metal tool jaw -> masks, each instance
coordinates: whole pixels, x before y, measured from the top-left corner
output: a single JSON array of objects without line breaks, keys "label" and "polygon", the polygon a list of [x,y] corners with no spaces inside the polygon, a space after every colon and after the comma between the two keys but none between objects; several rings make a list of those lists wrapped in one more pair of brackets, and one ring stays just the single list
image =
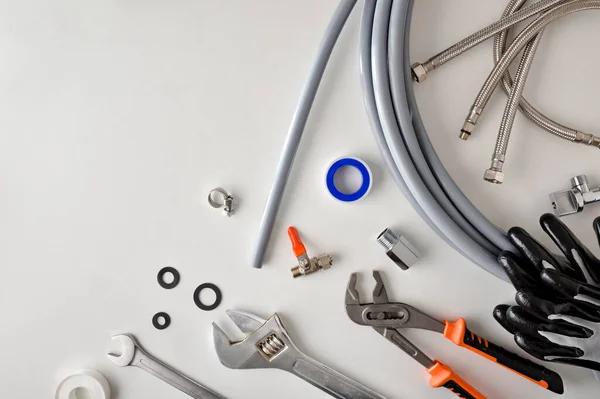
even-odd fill
[{"label": "metal tool jaw", "polygon": [[423,313],[417,309],[407,304],[389,302],[387,292],[384,284],[378,271],[373,271],[373,277],[376,283],[373,293],[373,303],[360,303],[360,297],[356,287],[357,276],[356,273],[351,274],[346,290],[345,301],[346,312],[351,320],[357,324],[374,327],[395,329],[402,328],[412,328],[423,329],[443,333],[445,328],[445,324]]},{"label": "metal tool jaw", "polygon": [[122,351],[121,355],[113,353],[108,353],[107,356],[114,364],[120,367],[123,367],[131,365],[134,359],[136,352],[136,348],[140,348],[136,341],[134,337],[128,334],[124,334],[120,335],[112,336],[111,340],[121,342]]},{"label": "metal tool jaw", "polygon": [[224,399],[222,396],[186,376],[180,372],[144,351],[132,335],[126,334],[112,336],[111,340],[121,342],[122,354],[108,353],[108,358],[116,365],[122,367],[130,366],[137,367],[160,379],[170,385],[191,397],[195,399]]},{"label": "metal tool jaw", "polygon": [[338,399],[385,399],[374,391],[305,355],[295,346],[277,314],[266,320],[252,314],[230,310],[226,313],[242,332],[246,334],[245,338],[239,341],[233,341],[213,322],[213,340],[219,359],[224,366],[234,369],[273,368],[284,370],[293,374]]},{"label": "metal tool jaw", "polygon": [[221,363],[225,366],[232,369],[273,368],[291,368],[294,361],[300,354],[282,323],[277,313],[266,320],[250,313],[228,310],[227,313],[230,318],[242,332],[247,335],[240,341],[232,341],[217,324],[213,322],[213,338],[216,351]]},{"label": "metal tool jaw", "polygon": [[360,298],[355,286],[357,277],[354,272],[350,277],[346,292],[346,311],[351,320],[360,325],[370,326],[379,334],[398,347],[419,363],[428,369],[436,363],[414,344],[399,332],[398,328],[408,327],[429,329],[435,331],[443,330],[444,325],[408,305],[399,303],[389,303],[387,292],[379,271],[373,271],[373,277],[376,283],[373,293],[373,304],[360,304]]}]

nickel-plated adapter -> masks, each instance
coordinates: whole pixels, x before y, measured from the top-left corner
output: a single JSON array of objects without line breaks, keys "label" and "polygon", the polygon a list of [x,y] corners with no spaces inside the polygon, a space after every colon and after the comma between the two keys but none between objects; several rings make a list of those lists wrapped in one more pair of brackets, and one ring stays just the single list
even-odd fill
[{"label": "nickel-plated adapter", "polygon": [[390,228],[386,228],[377,238],[378,241],[386,251],[387,256],[398,266],[403,270],[407,270],[409,268],[419,259],[420,255],[414,246],[403,236],[399,235]]}]

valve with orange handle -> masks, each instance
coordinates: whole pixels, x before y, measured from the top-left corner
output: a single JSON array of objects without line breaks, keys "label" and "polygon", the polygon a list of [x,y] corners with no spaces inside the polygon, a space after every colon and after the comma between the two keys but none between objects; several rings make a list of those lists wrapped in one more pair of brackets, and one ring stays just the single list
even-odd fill
[{"label": "valve with orange handle", "polygon": [[564,391],[563,381],[559,374],[543,366],[521,357],[471,332],[466,326],[465,320],[461,318],[453,322],[447,321],[441,322],[425,314],[419,310],[405,303],[389,302],[385,287],[379,273],[375,270],[373,274],[376,284],[373,295],[373,303],[360,303],[358,292],[355,287],[356,283],[356,274],[352,274],[346,290],[346,311],[351,320],[358,324],[371,327],[423,365],[431,376],[430,384],[435,387],[442,386],[453,390],[460,398],[485,398],[459,377],[448,367],[430,359],[417,347],[409,341],[400,333],[399,328],[414,328],[428,330],[443,334],[448,340],[506,368],[507,369],[547,390],[561,395]]},{"label": "valve with orange handle", "polygon": [[288,228],[288,233],[292,246],[293,251],[298,261],[298,265],[291,269],[294,278],[304,275],[307,275],[315,272],[319,270],[325,270],[330,268],[333,262],[331,257],[327,254],[323,254],[316,257],[310,258],[307,253],[306,249],[300,238],[298,231],[295,227],[292,226]]}]

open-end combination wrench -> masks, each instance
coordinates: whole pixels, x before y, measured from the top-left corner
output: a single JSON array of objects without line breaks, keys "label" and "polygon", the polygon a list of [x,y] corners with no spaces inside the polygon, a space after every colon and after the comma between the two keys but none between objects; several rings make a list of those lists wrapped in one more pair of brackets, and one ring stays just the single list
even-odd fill
[{"label": "open-end combination wrench", "polygon": [[224,399],[224,397],[197,383],[164,363],[153,357],[143,350],[132,335],[127,334],[113,336],[112,340],[119,341],[122,345],[122,354],[118,355],[110,352],[107,356],[113,363],[120,367],[131,366],[137,367],[144,370],[193,398],[198,399]]},{"label": "open-end combination wrench", "polygon": [[384,397],[353,380],[314,360],[304,354],[295,346],[277,314],[273,315],[267,320],[248,313],[228,310],[227,314],[237,326],[246,336],[243,340],[234,342],[213,322],[213,336],[215,348],[221,363],[231,369],[276,368],[287,371],[301,378],[334,397],[340,399],[383,399]]}]

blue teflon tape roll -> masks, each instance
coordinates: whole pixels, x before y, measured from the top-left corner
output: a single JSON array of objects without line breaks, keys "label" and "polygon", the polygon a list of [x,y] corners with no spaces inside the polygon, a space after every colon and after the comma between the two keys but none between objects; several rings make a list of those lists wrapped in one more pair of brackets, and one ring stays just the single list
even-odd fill
[{"label": "blue teflon tape roll", "polygon": [[[372,174],[367,164],[359,158],[353,157],[343,157],[334,161],[328,168],[326,176],[326,186],[330,194],[339,201],[346,202],[353,202],[362,198],[368,194],[372,185]],[[338,170],[346,166],[355,168],[359,171],[362,177],[362,183],[360,188],[356,192],[349,194],[342,193],[335,185],[334,180],[334,176]]]}]

